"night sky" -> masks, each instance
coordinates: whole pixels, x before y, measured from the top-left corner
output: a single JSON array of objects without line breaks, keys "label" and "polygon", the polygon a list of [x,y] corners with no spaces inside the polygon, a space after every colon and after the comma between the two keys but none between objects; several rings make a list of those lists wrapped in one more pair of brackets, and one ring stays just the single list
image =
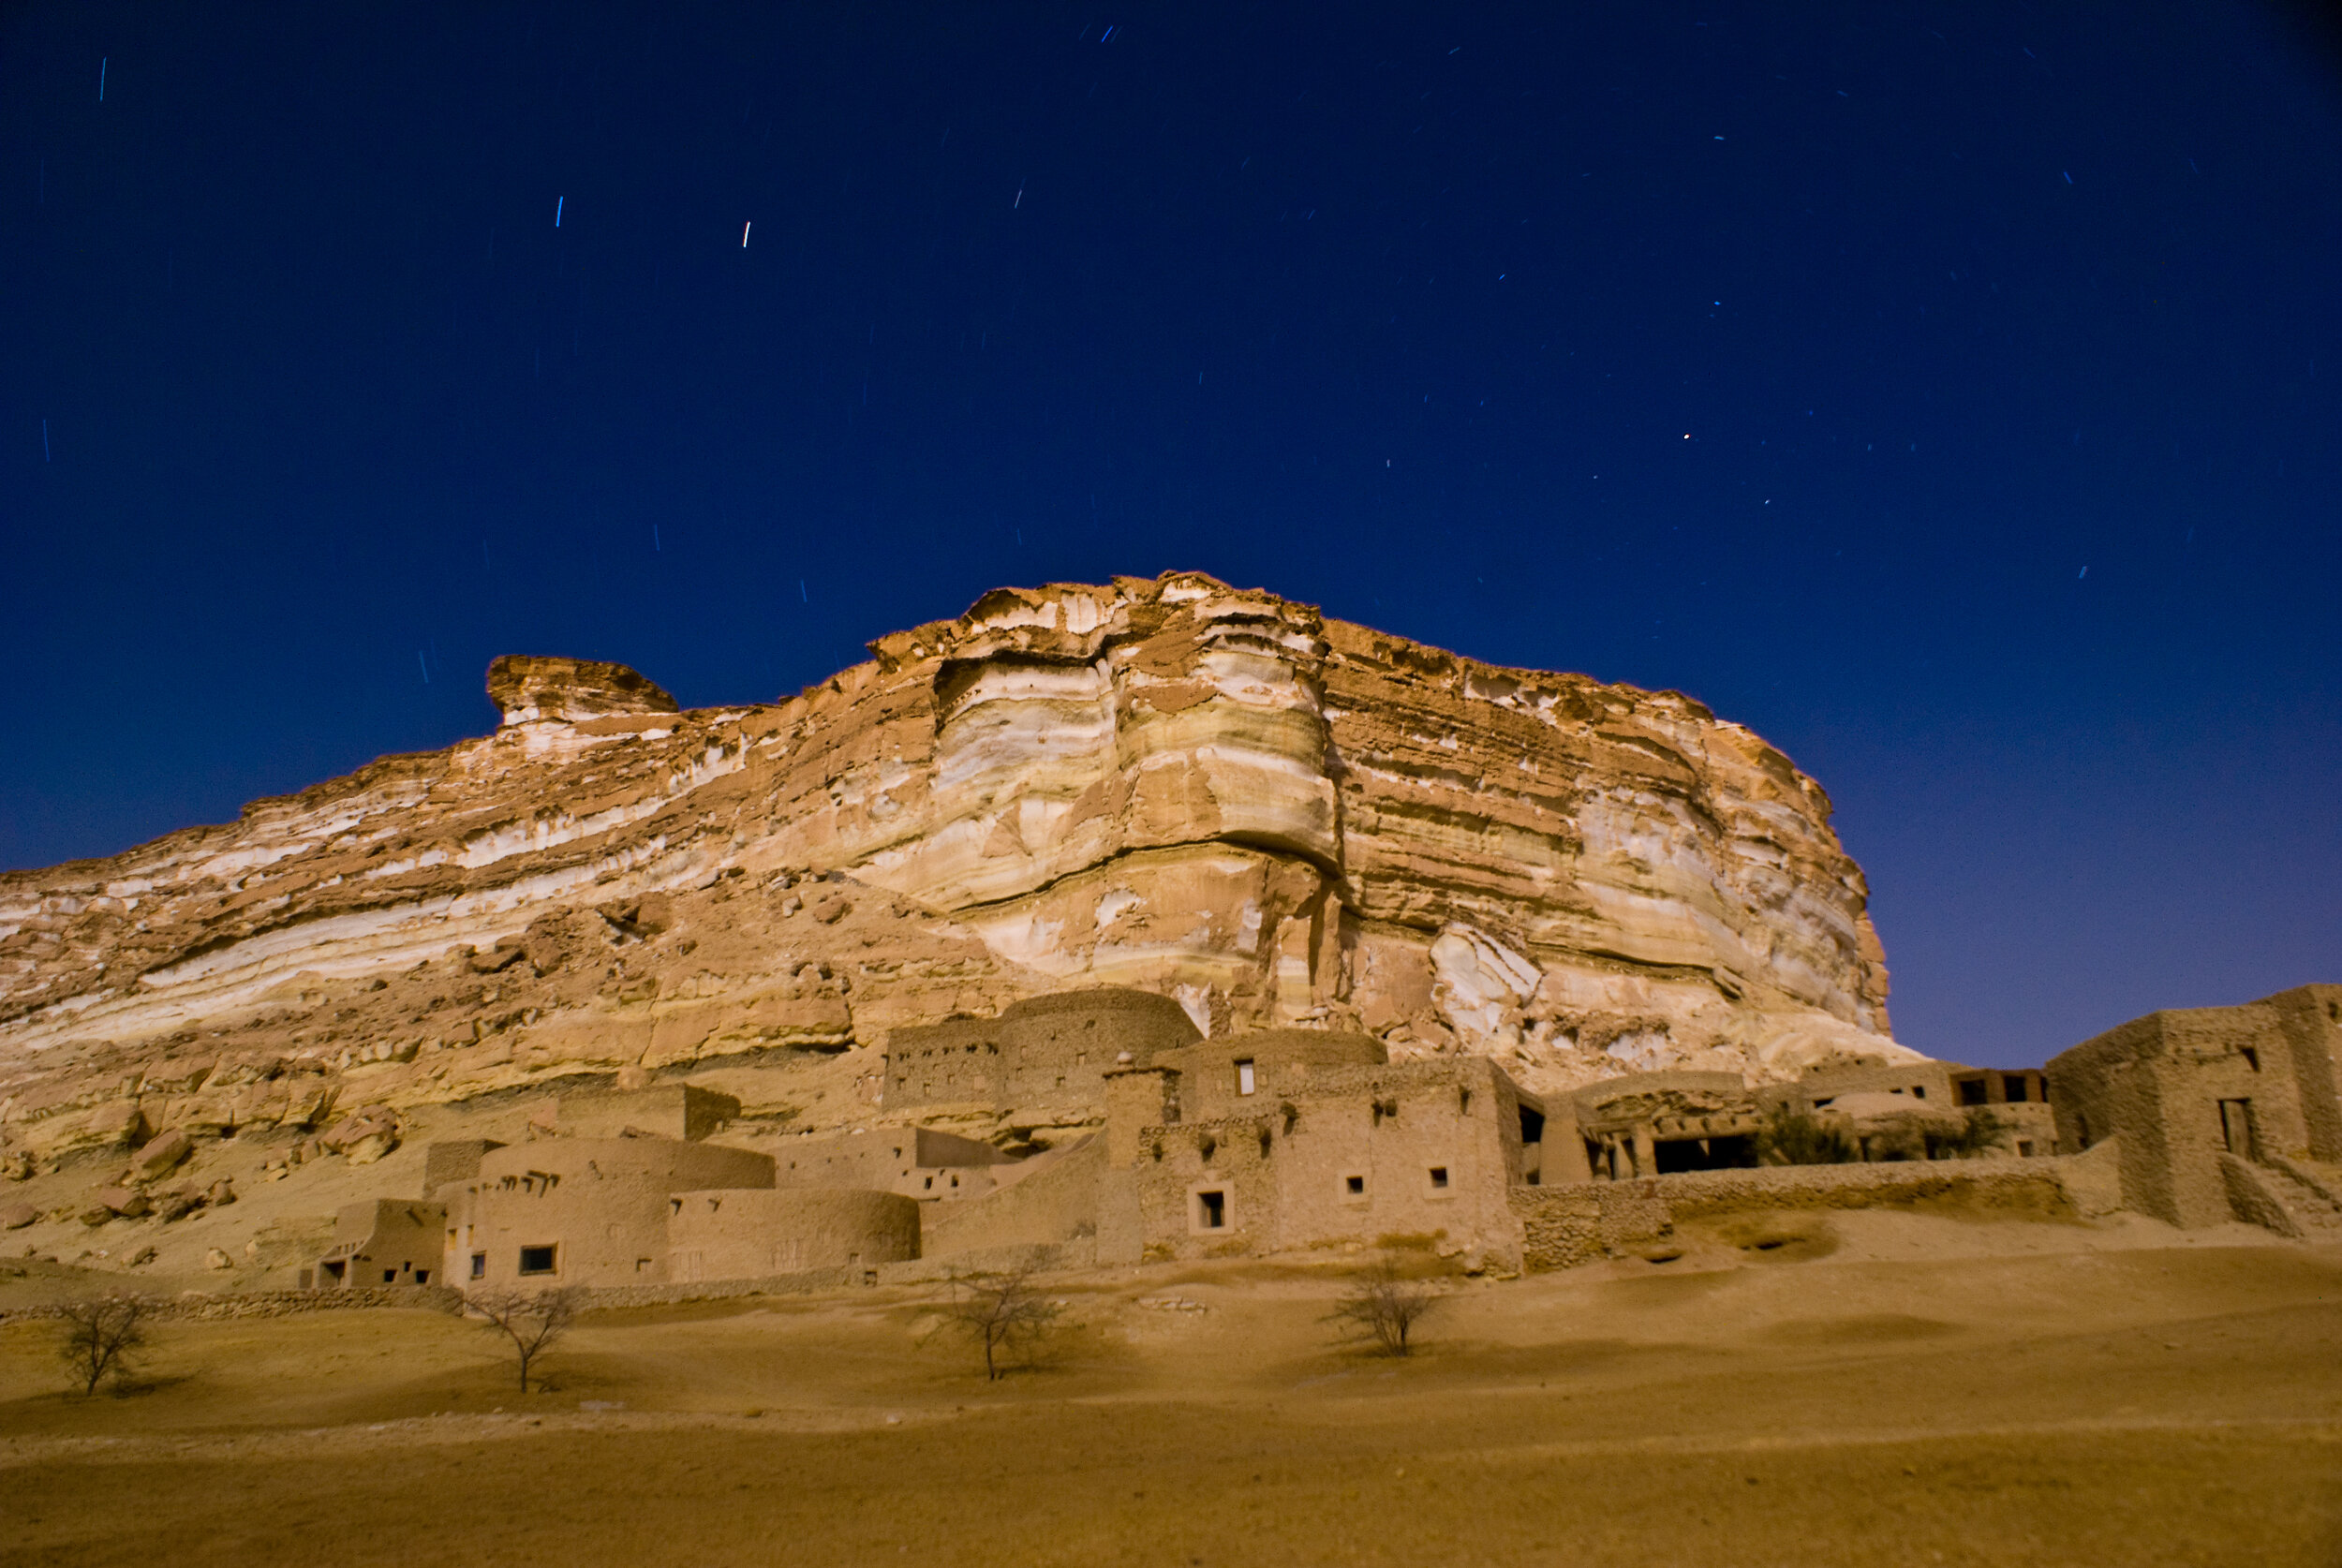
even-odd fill
[{"label": "night sky", "polygon": [[15,713],[0,760],[0,866],[106,853],[363,764],[492,729],[482,673],[500,652],[621,659],[696,705],[772,700],[860,658],[865,639],[958,612],[988,587],[1194,568],[1486,659],[1686,691],[1776,743],[1832,793],[1842,837],[1868,872],[1905,1043],[1979,1064],[2028,1063],[2152,1007],[2231,1004],[2342,969],[2342,78],[2330,34],[2255,6],[111,6],[81,0],[0,8],[0,656]]}]

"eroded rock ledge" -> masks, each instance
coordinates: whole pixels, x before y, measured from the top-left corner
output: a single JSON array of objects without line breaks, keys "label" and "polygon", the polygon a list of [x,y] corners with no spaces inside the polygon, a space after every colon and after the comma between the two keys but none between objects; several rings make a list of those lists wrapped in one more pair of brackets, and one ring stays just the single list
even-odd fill
[{"label": "eroded rock ledge", "polygon": [[154,1127],[268,1114],[297,1068],[345,1109],[450,1101],[582,1073],[744,1075],[749,1111],[825,1125],[884,1114],[874,1054],[886,1030],[1075,985],[1133,984],[1176,998],[1208,1032],[1274,1025],[1362,1027],[1406,1054],[1488,1053],[1532,1088],[1564,1087],[1629,1069],[1695,1067],[1777,1078],[1826,1058],[1909,1057],[1888,1037],[1887,978],[1860,870],[1837,844],[1823,791],[1757,736],[1681,695],[1482,664],[1194,573],[990,593],[963,615],[876,640],[871,658],[784,703],[692,712],[626,666],[539,657],[498,659],[489,674],[502,726],[441,752],[399,757],[107,859],[0,876],[0,1145],[43,1152],[118,1139],[126,1100]]}]

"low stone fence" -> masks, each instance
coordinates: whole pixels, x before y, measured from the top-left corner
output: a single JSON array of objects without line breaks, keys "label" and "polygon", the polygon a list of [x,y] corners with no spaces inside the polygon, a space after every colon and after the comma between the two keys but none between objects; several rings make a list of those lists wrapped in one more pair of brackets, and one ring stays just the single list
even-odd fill
[{"label": "low stone fence", "polygon": [[2071,1219],[2078,1212],[2066,1188],[2060,1158],[2016,1161],[1920,1161],[1720,1170],[1623,1180],[1510,1190],[1509,1204],[1523,1226],[1523,1265],[1532,1271],[1564,1268],[1615,1255],[1668,1235],[1679,1221],[1756,1209],[1945,1208],[2041,1220]]},{"label": "low stone fence", "polygon": [[1026,1267],[1044,1272],[1094,1267],[1096,1248],[1093,1236],[1067,1242],[1025,1244],[987,1248],[885,1265],[879,1267],[880,1281],[886,1284],[944,1283],[953,1279],[1010,1272]]},{"label": "low stone fence", "polygon": [[[149,1295],[134,1290],[119,1293],[146,1300],[150,1316],[159,1320],[201,1321],[281,1317],[330,1310],[386,1309],[422,1309],[450,1313],[460,1311],[464,1299],[455,1290],[436,1286],[380,1286],[334,1289],[219,1293],[191,1291],[176,1295]],[[0,1309],[0,1323],[29,1321],[52,1315],[53,1306],[41,1305]]]},{"label": "low stone fence", "polygon": [[865,1270],[837,1267],[745,1279],[586,1288],[583,1294],[587,1310],[613,1309],[758,1295],[794,1294],[842,1287],[863,1281]]}]

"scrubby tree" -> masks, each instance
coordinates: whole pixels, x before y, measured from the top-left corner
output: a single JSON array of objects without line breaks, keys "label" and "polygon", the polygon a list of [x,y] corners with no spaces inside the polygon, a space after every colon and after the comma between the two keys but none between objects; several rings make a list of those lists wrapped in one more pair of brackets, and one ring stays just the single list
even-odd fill
[{"label": "scrubby tree", "polygon": [[1058,1316],[1058,1309],[1034,1288],[1035,1265],[1029,1263],[1008,1271],[953,1278],[947,1316],[980,1348],[988,1382],[1006,1375],[1005,1357],[1018,1346],[1038,1341],[1046,1332]]},{"label": "scrubby tree", "polygon": [[1816,1165],[1856,1162],[1860,1158],[1858,1146],[1839,1128],[1810,1113],[1783,1104],[1774,1106],[1757,1129],[1756,1140],[1760,1162],[1771,1165]]},{"label": "scrubby tree", "polygon": [[469,1298],[468,1307],[509,1339],[516,1355],[521,1392],[528,1393],[532,1368],[540,1355],[566,1334],[584,1307],[584,1291],[575,1287],[530,1293],[509,1291],[484,1293]]},{"label": "scrubby tree", "polygon": [[1405,1276],[1395,1260],[1386,1256],[1356,1278],[1327,1320],[1341,1324],[1348,1339],[1371,1342],[1383,1354],[1402,1357],[1412,1353],[1411,1336],[1416,1324],[1442,1301],[1428,1282]]},{"label": "scrubby tree", "polygon": [[111,1377],[118,1383],[127,1375],[134,1354],[145,1344],[144,1323],[152,1306],[140,1296],[117,1294],[64,1303],[54,1309],[61,1329],[57,1353],[86,1397],[95,1393],[100,1383]]},{"label": "scrubby tree", "polygon": [[1926,1152],[1931,1160],[1976,1158],[2001,1144],[2008,1131],[2000,1116],[1986,1107],[1973,1106],[1964,1109],[1959,1128],[1932,1128],[1924,1133]]}]

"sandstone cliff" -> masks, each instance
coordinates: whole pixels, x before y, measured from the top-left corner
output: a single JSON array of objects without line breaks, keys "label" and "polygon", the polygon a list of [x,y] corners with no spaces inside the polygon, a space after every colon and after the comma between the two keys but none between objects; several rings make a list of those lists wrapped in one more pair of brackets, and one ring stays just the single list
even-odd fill
[{"label": "sandstone cliff", "polygon": [[1886,975],[1859,869],[1838,846],[1822,790],[1757,737],[1682,696],[1481,664],[1190,572],[1159,579],[993,592],[961,616],[877,640],[871,658],[782,703],[688,712],[630,669],[561,658],[500,658],[489,675],[502,727],[441,752],[401,757],[112,857],[0,878],[0,1147],[44,1153],[121,1142],[143,1128],[315,1125],[345,1108],[443,1102],[589,1072],[704,1076],[764,1114],[819,1126],[884,1115],[874,1055],[887,1029],[1079,984],[1134,984],[1175,996],[1210,1033],[1269,1023],[1365,1027],[1404,1054],[1490,1053],[1533,1089],[1634,1069],[1685,1066],[1778,1077],[1827,1058],[1907,1058],[1887,1035]]}]

